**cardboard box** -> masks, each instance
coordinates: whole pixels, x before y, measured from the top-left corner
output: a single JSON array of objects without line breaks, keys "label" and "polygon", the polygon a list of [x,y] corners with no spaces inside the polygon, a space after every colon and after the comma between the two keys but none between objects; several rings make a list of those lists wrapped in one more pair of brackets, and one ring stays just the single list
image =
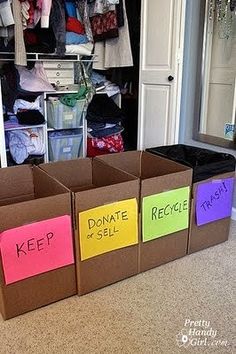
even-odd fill
[{"label": "cardboard box", "polygon": [[[73,204],[74,208],[74,221],[76,245],[76,260],[78,291],[79,296],[85,294],[136,274],[138,273],[138,255],[139,251],[138,242],[138,226],[137,203],[139,196],[139,182],[136,177],[107,165],[100,161],[85,158],[70,161],[58,162],[40,165],[42,169],[55,178],[72,191]],[[122,220],[112,220],[110,215],[118,215]],[[116,210],[116,214],[111,212],[112,209]],[[103,223],[101,227],[100,223],[103,217]],[[89,232],[89,227],[92,232],[89,234],[85,232]],[[126,219],[129,214],[129,220]],[[122,208],[119,210],[114,208]]]},{"label": "cardboard box", "polygon": [[[140,210],[142,221],[142,241],[140,244],[140,272],[144,271],[168,262],[186,255],[187,251],[188,231],[190,189],[192,178],[192,169],[174,162],[146,152],[134,151],[97,157],[96,160],[102,161],[110,165],[123,170],[135,176],[140,178]],[[160,224],[160,232],[162,227],[164,235],[159,235],[155,234],[155,230],[150,230],[153,238],[148,241],[145,235],[148,233],[148,217],[145,210],[148,210],[148,205],[159,198],[163,199],[168,198],[180,198],[174,193],[185,193],[188,189],[186,205],[189,204],[184,212],[185,216],[185,226],[181,226],[179,231],[174,232],[175,225],[179,220],[174,221],[170,218],[168,223],[171,227],[168,235],[166,228],[162,223],[153,223],[157,215],[152,215],[152,223],[157,229]],[[159,212],[163,213],[163,209],[159,209]],[[157,212],[157,209],[150,209]],[[155,197],[148,198],[150,195]]]},{"label": "cardboard box", "polygon": [[230,222],[230,218],[232,210],[234,181],[235,177],[235,159],[232,155],[192,146],[181,144],[155,147],[147,149],[149,152],[167,159],[173,160],[181,164],[193,167],[191,220],[190,225],[189,234],[188,253],[192,253],[220,243],[226,241],[229,235]]},{"label": "cardboard box", "polygon": [[[233,195],[233,190],[228,188],[229,197],[227,209],[223,203],[226,195],[224,192],[224,189],[221,189],[222,183],[221,182],[226,180],[233,180],[234,183],[235,176],[235,172],[230,172],[218,175],[200,182],[194,183],[193,186],[193,193],[191,213],[191,220],[189,233],[188,254],[216,245],[227,240],[228,240],[230,225],[230,218],[232,205]],[[224,198],[224,199],[214,199],[214,191],[213,196],[212,203],[207,206],[207,202],[201,207],[203,212],[206,213],[210,212],[210,215],[213,219],[204,220],[201,222],[207,222],[201,225],[197,225],[197,210],[198,190],[199,186],[203,186],[207,193],[209,190],[209,183],[215,186],[215,191],[220,194],[216,194],[216,198],[220,197]],[[220,210],[227,212],[228,207],[228,214],[222,215],[215,215],[216,220],[214,220],[214,215],[212,213],[215,203],[218,203],[219,200],[220,204],[216,204],[216,207]],[[220,217],[218,221],[216,217]]]},{"label": "cardboard box", "polygon": [[[40,307],[76,294],[76,280],[73,247],[71,216],[71,203],[70,192],[63,186],[38,168],[27,165],[0,169],[0,247],[1,251],[0,270],[0,310],[4,319],[8,319]],[[55,254],[54,247],[61,247],[61,241],[70,246],[68,253],[68,260],[66,253]],[[63,227],[63,234],[55,232],[60,222]],[[47,256],[48,252],[51,256],[49,260]]]}]

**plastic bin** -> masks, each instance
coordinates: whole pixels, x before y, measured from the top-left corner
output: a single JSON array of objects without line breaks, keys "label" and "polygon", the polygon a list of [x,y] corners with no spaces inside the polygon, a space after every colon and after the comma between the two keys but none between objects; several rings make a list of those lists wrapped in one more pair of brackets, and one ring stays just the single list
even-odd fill
[{"label": "plastic bin", "polygon": [[75,106],[74,107],[70,107],[63,104],[58,100],[56,101],[50,101],[50,99],[47,103],[48,117],[48,126],[55,129],[66,129],[77,128],[81,126],[82,126],[82,115],[84,108],[85,102],[84,98],[83,100],[78,100]]},{"label": "plastic bin", "polygon": [[173,160],[193,168],[192,200],[191,215],[188,246],[188,253],[192,253],[228,240],[230,224],[230,219],[233,201],[233,191],[235,179],[235,159],[231,154],[219,153],[206,149],[178,144],[180,145],[164,146],[147,149],[147,151],[165,158]]},{"label": "plastic bin", "polygon": [[49,133],[49,160],[52,161],[68,160],[75,159],[80,155],[83,137],[82,133],[79,133],[76,131],[60,130],[62,131],[50,132]]}]

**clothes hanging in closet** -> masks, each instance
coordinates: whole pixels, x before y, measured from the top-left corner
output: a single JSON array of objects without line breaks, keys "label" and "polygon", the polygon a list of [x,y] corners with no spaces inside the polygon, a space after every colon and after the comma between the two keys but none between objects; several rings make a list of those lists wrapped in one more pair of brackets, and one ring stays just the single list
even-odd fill
[{"label": "clothes hanging in closet", "polygon": [[94,63],[93,68],[99,70],[105,70],[110,68],[125,67],[133,66],[133,60],[130,41],[129,28],[127,17],[125,0],[123,2],[123,6],[124,26],[118,28],[119,37],[111,39],[107,39],[105,42],[101,42],[95,43],[95,49],[94,54],[97,55],[98,60]]}]

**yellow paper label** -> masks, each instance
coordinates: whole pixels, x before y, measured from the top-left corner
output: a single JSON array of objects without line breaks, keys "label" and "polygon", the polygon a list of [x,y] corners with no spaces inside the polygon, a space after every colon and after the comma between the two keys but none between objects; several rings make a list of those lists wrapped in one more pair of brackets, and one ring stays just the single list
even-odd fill
[{"label": "yellow paper label", "polygon": [[111,251],[133,245],[138,243],[138,221],[137,202],[135,198],[105,205],[82,212],[78,213],[79,223],[79,234],[80,244],[81,260],[85,260]]}]

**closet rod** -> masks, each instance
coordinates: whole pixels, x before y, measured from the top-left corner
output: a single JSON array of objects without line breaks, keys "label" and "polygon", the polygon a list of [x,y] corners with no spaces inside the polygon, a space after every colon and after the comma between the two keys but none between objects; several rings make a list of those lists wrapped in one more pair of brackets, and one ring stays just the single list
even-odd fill
[{"label": "closet rod", "polygon": [[[80,59],[80,55],[74,54],[66,54],[63,56],[58,56],[54,53],[27,53],[27,61],[38,61],[43,60],[55,62],[53,61],[61,61],[61,60],[69,62],[76,62],[74,61],[81,62],[93,62],[97,55],[92,54],[87,56],[87,57],[91,57],[91,59]],[[4,57],[0,57],[0,61],[13,61],[15,60],[14,55],[15,57],[15,52],[0,52],[0,56]]]}]

